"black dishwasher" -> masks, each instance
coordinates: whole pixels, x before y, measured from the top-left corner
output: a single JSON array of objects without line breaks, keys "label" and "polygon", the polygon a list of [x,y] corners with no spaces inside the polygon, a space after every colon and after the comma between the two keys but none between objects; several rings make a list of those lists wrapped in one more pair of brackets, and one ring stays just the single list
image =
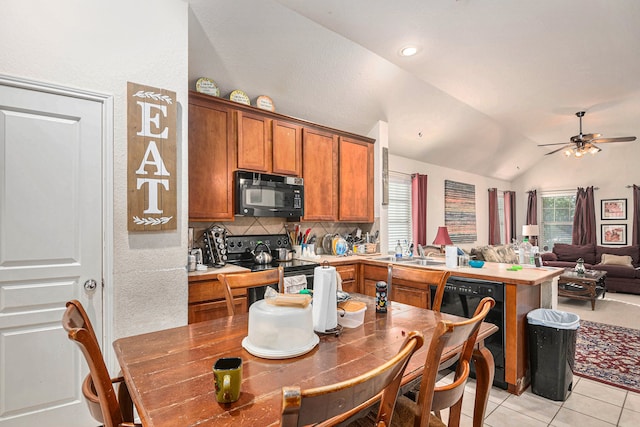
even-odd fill
[{"label": "black dishwasher", "polygon": [[[447,282],[441,308],[441,312],[452,314],[459,316],[470,318],[483,298],[489,296],[497,302],[485,318],[486,322],[493,323],[500,329],[485,340],[485,345],[491,352],[495,361],[495,375],[493,385],[503,389],[508,389],[505,380],[505,312],[504,308],[505,292],[503,283],[483,280],[451,276]],[[471,376],[475,379],[475,366],[471,363]],[[436,290],[432,289],[432,296]]]}]

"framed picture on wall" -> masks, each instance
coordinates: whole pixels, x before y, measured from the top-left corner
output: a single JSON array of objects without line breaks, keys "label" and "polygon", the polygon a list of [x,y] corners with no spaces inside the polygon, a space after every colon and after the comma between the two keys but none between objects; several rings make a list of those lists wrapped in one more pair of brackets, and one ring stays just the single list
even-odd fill
[{"label": "framed picture on wall", "polygon": [[626,233],[627,231],[627,224],[601,224],[601,241],[603,245],[626,245],[627,239]]},{"label": "framed picture on wall", "polygon": [[605,199],[601,200],[601,220],[627,220],[627,213],[626,205],[627,199]]}]

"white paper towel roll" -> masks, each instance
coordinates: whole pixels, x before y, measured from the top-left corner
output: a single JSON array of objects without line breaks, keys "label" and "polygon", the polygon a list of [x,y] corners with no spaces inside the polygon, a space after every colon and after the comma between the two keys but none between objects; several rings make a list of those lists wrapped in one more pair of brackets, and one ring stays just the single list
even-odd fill
[{"label": "white paper towel roll", "polygon": [[455,246],[446,246],[445,249],[445,263],[447,268],[453,268],[457,267],[458,257],[458,248]]},{"label": "white paper towel roll", "polygon": [[323,333],[337,327],[336,271],[335,267],[325,267],[319,266],[314,269],[313,294],[313,306],[312,310],[314,330]]}]

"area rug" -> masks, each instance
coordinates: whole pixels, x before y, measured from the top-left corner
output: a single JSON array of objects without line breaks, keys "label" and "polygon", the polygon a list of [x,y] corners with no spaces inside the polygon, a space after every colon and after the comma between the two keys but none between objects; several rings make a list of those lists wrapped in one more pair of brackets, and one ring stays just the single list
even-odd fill
[{"label": "area rug", "polygon": [[586,378],[620,388],[640,393],[640,330],[581,320],[576,339],[576,345],[574,374]]}]

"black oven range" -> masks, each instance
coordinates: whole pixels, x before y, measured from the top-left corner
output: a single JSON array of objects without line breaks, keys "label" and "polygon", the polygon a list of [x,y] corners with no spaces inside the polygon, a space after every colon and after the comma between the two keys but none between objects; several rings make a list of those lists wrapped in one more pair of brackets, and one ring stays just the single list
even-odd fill
[{"label": "black oven range", "polygon": [[[285,234],[266,234],[262,235],[227,235],[227,263],[247,268],[253,271],[258,271],[276,268],[282,266],[284,270],[284,276],[287,277],[302,275],[306,276],[308,289],[312,289],[314,272],[315,267],[319,266],[319,263],[307,260],[293,259],[289,261],[281,261],[277,260],[277,249],[283,248],[288,249],[292,249],[289,237]],[[267,264],[254,263],[253,252],[260,241],[271,249],[272,262]],[[248,299],[249,304],[264,297],[264,289],[258,288],[253,288],[249,290]],[[263,245],[258,249],[264,249]]]}]

